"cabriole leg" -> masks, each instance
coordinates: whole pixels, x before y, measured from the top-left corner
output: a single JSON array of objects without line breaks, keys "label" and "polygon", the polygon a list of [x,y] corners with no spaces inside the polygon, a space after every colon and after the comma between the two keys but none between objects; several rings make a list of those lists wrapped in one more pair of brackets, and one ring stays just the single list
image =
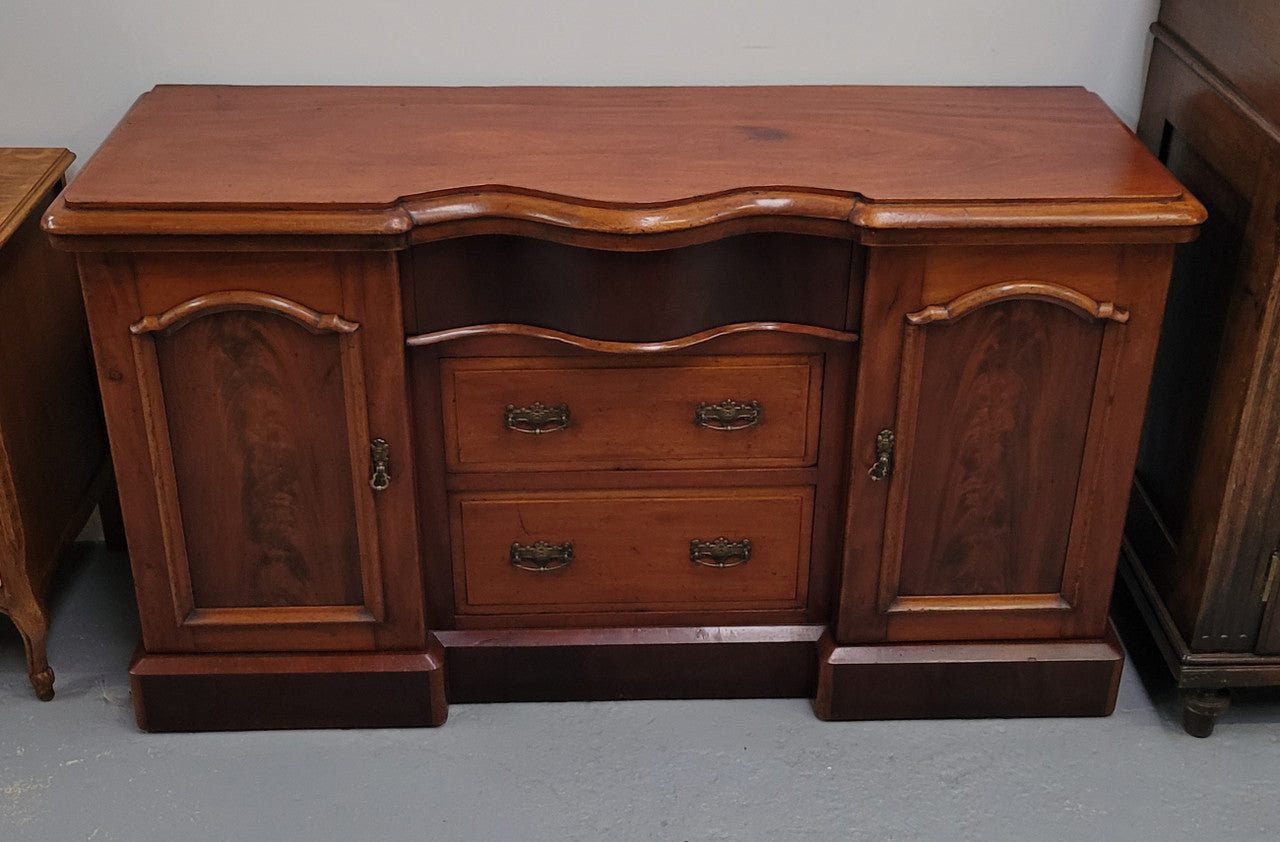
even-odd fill
[{"label": "cabriole leg", "polygon": [[29,677],[38,699],[49,702],[54,696],[54,674],[48,663],[46,646],[49,628],[48,615],[41,611],[14,613],[12,619],[23,640]]}]

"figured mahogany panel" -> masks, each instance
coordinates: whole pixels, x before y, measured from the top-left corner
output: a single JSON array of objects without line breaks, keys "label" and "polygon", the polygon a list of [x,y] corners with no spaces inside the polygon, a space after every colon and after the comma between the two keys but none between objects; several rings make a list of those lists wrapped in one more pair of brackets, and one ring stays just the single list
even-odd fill
[{"label": "figured mahogany panel", "polygon": [[235,311],[209,314],[155,338],[193,596],[196,608],[283,606],[360,605],[363,601],[358,537],[341,351],[337,335],[311,333],[285,317],[269,313]]},{"label": "figured mahogany panel", "polygon": [[[442,364],[447,462],[451,470],[525,470],[559,468],[573,470],[622,467],[661,467],[806,466],[816,461],[823,361],[820,356],[769,356],[701,357],[678,356],[653,359],[631,357],[596,359],[550,357],[447,359]],[[508,406],[526,412],[540,403],[554,417],[536,428],[515,419],[507,424]],[[699,407],[704,406],[702,424],[694,423]]]},{"label": "figured mahogany panel", "polygon": [[[414,246],[408,266],[413,277],[416,332],[425,333],[474,324],[515,323],[551,328],[584,337],[625,341],[654,341],[683,336],[726,324],[759,321],[805,324],[844,330],[850,294],[850,269],[856,247],[848,240],[791,234],[769,233],[738,236],[681,248],[634,252],[620,252],[570,246],[532,238],[495,235],[467,237]],[[854,285],[854,306],[860,290]]]},{"label": "figured mahogany panel", "polygon": [[919,405],[912,445],[910,487],[903,523],[899,595],[1050,594],[1060,590],[1105,322],[1088,320],[1062,306],[1027,300],[1011,300],[988,305],[955,320],[924,328],[920,351]]},{"label": "figured mahogany panel", "polygon": [[[678,608],[760,608],[804,605],[813,509],[812,487],[783,487],[774,489],[522,492],[458,495],[453,502],[455,566],[460,613],[500,613],[514,610],[563,612],[606,608],[631,611]],[[511,562],[512,543],[530,546],[540,541],[559,547],[572,544],[572,558],[553,561],[546,570],[522,569]],[[731,566],[717,567],[691,561],[691,541],[715,542],[718,538],[751,544],[749,558],[723,558]]]}]

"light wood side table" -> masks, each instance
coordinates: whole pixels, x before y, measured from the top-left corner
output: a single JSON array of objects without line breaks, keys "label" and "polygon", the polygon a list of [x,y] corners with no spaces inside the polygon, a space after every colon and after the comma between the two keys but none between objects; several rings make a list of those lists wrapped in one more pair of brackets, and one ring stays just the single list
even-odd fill
[{"label": "light wood side table", "polygon": [[52,571],[66,544],[75,539],[111,481],[100,402],[94,378],[88,334],[72,257],[53,249],[40,229],[40,216],[64,184],[64,174],[74,156],[65,149],[0,148],[0,355],[0,612],[9,615],[23,638],[29,677],[40,700],[52,699],[54,676],[46,657],[49,617],[46,595]]}]

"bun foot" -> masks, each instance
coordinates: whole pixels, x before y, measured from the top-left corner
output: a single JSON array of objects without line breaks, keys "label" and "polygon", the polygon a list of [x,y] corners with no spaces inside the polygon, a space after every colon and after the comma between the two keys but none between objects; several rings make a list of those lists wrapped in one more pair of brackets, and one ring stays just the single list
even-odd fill
[{"label": "bun foot", "polygon": [[1187,691],[1183,696],[1183,712],[1182,723],[1185,731],[1194,737],[1206,738],[1212,734],[1218,717],[1228,709],[1230,701],[1229,690],[1224,688]]}]

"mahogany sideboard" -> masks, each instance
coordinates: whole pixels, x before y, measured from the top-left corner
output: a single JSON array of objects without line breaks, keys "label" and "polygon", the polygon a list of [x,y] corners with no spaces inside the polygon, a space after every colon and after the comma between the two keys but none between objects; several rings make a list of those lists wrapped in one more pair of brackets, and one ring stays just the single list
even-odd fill
[{"label": "mahogany sideboard", "polygon": [[50,620],[47,595],[51,577],[66,546],[79,535],[97,502],[110,503],[107,440],[96,386],[88,332],[73,259],[53,249],[39,228],[42,214],[64,186],[64,175],[74,157],[68,150],[53,148],[0,148],[0,310],[5,320],[0,335],[0,612],[10,617],[23,641],[29,678],[39,699],[53,699],[54,676],[46,654]]},{"label": "mahogany sideboard", "polygon": [[1204,202],[1211,212],[1202,237],[1181,252],[1175,267],[1127,527],[1122,574],[1183,694],[1183,722],[1189,733],[1207,737],[1228,704],[1230,687],[1280,686],[1280,389],[1280,127],[1280,6],[1269,0],[1225,0],[1212,4],[1181,0],[1166,0],[1161,6],[1139,128],[1140,137]]},{"label": "mahogany sideboard", "polygon": [[76,252],[95,350],[144,631],[130,675],[140,725],[147,730],[441,724],[450,702],[658,697],[811,696],[820,718],[1109,714],[1124,659],[1107,612],[1174,245],[1195,236],[1204,210],[1094,95],[1080,89],[798,88],[262,88],[160,86],[141,98],[44,219],[55,244]]}]

